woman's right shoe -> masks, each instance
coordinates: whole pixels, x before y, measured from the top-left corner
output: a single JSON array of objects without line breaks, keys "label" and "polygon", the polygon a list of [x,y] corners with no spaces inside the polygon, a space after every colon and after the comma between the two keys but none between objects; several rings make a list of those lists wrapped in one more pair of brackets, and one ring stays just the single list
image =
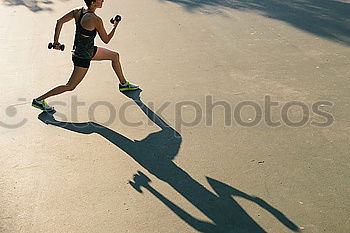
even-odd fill
[{"label": "woman's right shoe", "polygon": [[138,90],[139,88],[139,86],[131,83],[128,81],[124,84],[119,84],[119,89],[121,92],[125,91],[129,91]]},{"label": "woman's right shoe", "polygon": [[47,104],[45,100],[40,101],[35,99],[33,99],[32,104],[32,106],[46,112],[51,112],[55,111],[55,109]]}]

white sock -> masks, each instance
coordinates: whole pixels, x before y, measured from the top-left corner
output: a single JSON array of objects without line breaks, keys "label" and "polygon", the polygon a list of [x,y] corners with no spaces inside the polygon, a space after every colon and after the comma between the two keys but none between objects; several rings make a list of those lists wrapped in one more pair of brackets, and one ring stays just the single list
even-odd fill
[{"label": "white sock", "polygon": [[123,86],[127,86],[128,82],[126,81],[124,84],[120,84]]}]

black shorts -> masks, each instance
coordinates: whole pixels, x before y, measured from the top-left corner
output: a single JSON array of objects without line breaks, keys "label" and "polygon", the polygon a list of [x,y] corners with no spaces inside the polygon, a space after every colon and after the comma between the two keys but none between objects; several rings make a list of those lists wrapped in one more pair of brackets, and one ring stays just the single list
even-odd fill
[{"label": "black shorts", "polygon": [[[85,59],[79,58],[73,55],[72,58],[72,59],[74,66],[82,67],[85,68],[89,68],[91,60],[92,59]],[[92,57],[94,57],[97,51],[97,46],[94,46],[94,52]]]}]

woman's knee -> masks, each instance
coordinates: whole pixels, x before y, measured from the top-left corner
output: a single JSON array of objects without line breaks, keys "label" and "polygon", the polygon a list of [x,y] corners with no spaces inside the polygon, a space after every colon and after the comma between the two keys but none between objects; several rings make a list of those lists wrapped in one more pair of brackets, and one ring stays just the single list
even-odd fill
[{"label": "woman's knee", "polygon": [[120,57],[119,53],[118,52],[114,52],[113,55],[113,56],[112,60],[115,61],[119,61]]},{"label": "woman's knee", "polygon": [[66,91],[73,91],[75,89],[76,85],[68,84],[66,84],[65,87]]}]

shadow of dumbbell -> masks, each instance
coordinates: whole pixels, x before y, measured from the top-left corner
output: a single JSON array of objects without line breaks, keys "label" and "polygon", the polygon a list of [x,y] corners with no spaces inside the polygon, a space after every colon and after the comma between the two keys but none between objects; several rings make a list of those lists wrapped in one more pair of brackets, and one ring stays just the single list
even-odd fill
[{"label": "shadow of dumbbell", "polygon": [[134,174],[133,179],[133,181],[129,181],[129,183],[134,189],[140,193],[143,193],[143,190],[142,192],[141,187],[146,187],[144,188],[148,189],[150,188],[149,184],[151,181],[145,174],[140,171],[137,171],[137,174]]}]

